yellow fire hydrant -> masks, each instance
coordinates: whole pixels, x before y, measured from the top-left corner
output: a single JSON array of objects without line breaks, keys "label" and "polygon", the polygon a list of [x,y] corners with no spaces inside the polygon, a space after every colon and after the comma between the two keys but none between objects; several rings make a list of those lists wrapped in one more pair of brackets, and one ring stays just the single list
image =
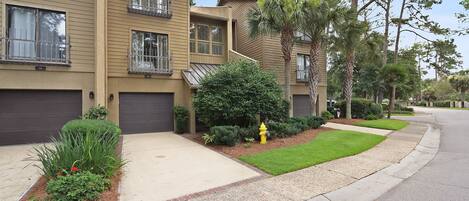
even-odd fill
[{"label": "yellow fire hydrant", "polygon": [[260,144],[266,144],[267,142],[267,128],[263,122],[260,126],[259,131],[260,131],[259,136],[260,134]]}]

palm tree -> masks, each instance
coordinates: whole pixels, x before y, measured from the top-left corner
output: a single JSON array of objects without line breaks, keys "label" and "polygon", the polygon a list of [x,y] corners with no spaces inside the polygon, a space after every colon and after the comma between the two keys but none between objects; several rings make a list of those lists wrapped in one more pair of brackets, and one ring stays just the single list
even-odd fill
[{"label": "palm tree", "polygon": [[300,26],[300,31],[307,36],[311,40],[310,49],[310,67],[308,73],[309,94],[312,114],[317,114],[316,105],[318,94],[318,87],[320,80],[320,68],[319,59],[321,50],[324,45],[323,43],[327,40],[327,34],[326,30],[332,21],[336,20],[339,13],[338,0],[324,0],[320,2],[313,0],[306,0],[302,7],[302,14]]},{"label": "palm tree", "polygon": [[[260,35],[276,35],[280,34],[280,40],[284,62],[284,80],[285,78],[284,95],[286,100],[291,102],[290,82],[291,78],[291,56],[293,45],[294,32],[297,31],[300,17],[301,0],[257,0],[258,7],[250,10],[248,14],[248,20],[250,32],[250,36],[254,38]],[[292,112],[290,103],[290,116]]]},{"label": "palm tree", "polygon": [[387,64],[382,68],[381,75],[381,79],[389,86],[390,92],[390,96],[389,94],[390,100],[388,110],[388,118],[390,118],[391,114],[394,110],[395,101],[396,93],[396,89],[399,84],[401,84],[405,83],[408,77],[408,73],[409,73],[407,66],[397,63],[399,64]]},{"label": "palm tree", "polygon": [[343,95],[345,96],[346,104],[346,118],[351,120],[351,105],[352,95],[353,79],[353,75],[355,60],[355,51],[356,47],[360,44],[362,34],[366,31],[366,23],[362,22],[357,19],[357,15],[356,7],[352,5],[352,8],[348,9],[343,12],[343,18],[339,21],[334,24],[334,35],[333,40],[335,48],[345,55],[346,61],[345,72],[345,76],[343,90]]}]

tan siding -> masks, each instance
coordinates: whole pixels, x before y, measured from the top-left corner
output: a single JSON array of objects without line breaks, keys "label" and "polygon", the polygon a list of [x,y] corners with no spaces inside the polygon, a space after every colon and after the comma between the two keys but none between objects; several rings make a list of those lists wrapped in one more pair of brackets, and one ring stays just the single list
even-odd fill
[{"label": "tan siding", "polygon": [[[85,72],[94,72],[95,38],[95,19],[95,0],[76,0],[72,1],[56,0],[6,0],[0,3],[0,18],[2,18],[0,21],[2,29],[2,35],[5,36],[6,24],[4,19],[6,14],[4,12],[7,4],[31,7],[66,12],[66,25],[67,33],[70,37],[71,49],[70,55],[71,59],[71,67],[67,67],[47,66],[47,70],[56,71]],[[2,64],[0,64],[0,69],[11,69],[34,70],[36,65]]]},{"label": "tan siding", "polygon": [[236,51],[240,53],[256,60],[262,62],[263,49],[262,48],[262,40],[260,36],[254,39],[249,36],[249,29],[247,21],[247,15],[249,11],[252,7],[257,6],[255,1],[230,1],[224,5],[232,7],[232,14],[234,21],[235,19],[237,24],[234,35],[235,34],[237,35],[237,39],[235,47],[237,47]]},{"label": "tan siding", "polygon": [[157,33],[168,34],[171,60],[170,64],[174,74],[169,78],[174,79],[181,79],[181,70],[188,69],[188,24],[189,10],[188,1],[172,1],[172,10],[173,16],[169,19],[160,17],[148,16],[139,14],[129,13],[127,10],[128,0],[108,0],[108,75],[111,76],[125,77],[130,76],[127,71],[128,67],[128,54],[130,46],[131,34],[131,30],[137,30]]}]

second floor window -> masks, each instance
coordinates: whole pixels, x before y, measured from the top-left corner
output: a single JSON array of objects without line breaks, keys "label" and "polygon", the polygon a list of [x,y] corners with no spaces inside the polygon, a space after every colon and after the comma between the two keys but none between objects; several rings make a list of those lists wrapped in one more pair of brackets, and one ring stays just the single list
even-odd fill
[{"label": "second floor window", "polygon": [[147,32],[136,31],[132,31],[132,36],[130,62],[130,67],[129,71],[133,72],[156,73],[163,73],[170,72],[169,59],[168,35],[164,34],[160,34]]},{"label": "second floor window", "polygon": [[142,14],[160,16],[168,16],[172,13],[170,11],[169,0],[130,0],[129,11],[130,11]]},{"label": "second floor window", "polygon": [[311,41],[310,37],[309,37],[303,33],[298,31],[296,31],[294,35],[297,40],[302,41],[311,42]]},{"label": "second floor window", "polygon": [[219,55],[223,55],[224,51],[223,34],[222,28],[220,26],[212,25],[199,24],[191,23],[190,26],[190,52],[197,53],[208,54]]},{"label": "second floor window", "polygon": [[65,13],[61,12],[52,11],[32,8],[15,6],[7,6],[7,35],[4,42],[7,46],[6,53],[6,59],[13,60],[47,62],[66,63],[68,62],[67,55],[68,47],[66,35],[66,18]]},{"label": "second floor window", "polygon": [[310,66],[310,56],[308,55],[302,54],[298,54],[297,57],[297,80],[302,81],[307,81],[308,77],[308,73]]}]

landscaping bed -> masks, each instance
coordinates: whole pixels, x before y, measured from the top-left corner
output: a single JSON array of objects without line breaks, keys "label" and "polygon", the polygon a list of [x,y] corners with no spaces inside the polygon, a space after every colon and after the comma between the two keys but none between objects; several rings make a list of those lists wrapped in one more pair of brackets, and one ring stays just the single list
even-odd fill
[{"label": "landscaping bed", "polygon": [[[208,147],[219,152],[226,154],[232,157],[237,158],[243,155],[248,155],[270,150],[281,147],[286,147],[295,145],[299,144],[303,144],[308,142],[315,138],[320,132],[329,131],[334,130],[327,128],[320,128],[314,129],[307,130],[296,135],[286,138],[278,138],[272,139],[267,141],[267,144],[263,145],[259,144],[259,142],[254,142],[248,147],[244,144],[238,144],[232,147],[221,145],[209,145]],[[187,134],[181,135],[196,142],[204,145],[204,141],[202,138],[202,133],[195,134]]]},{"label": "landscaping bed", "polygon": [[238,158],[272,175],[278,175],[294,171],[332,160],[360,153],[373,147],[382,141],[387,137],[370,134],[351,131],[341,131],[334,130],[320,133],[315,139],[303,144],[287,147],[274,149],[255,154],[244,155]]},{"label": "landscaping bed", "polygon": [[111,122],[104,120],[107,114],[107,110],[101,106],[90,108],[90,110],[83,116],[83,119],[78,119],[67,122],[61,129],[58,137],[52,138],[50,144],[35,147],[36,159],[42,164],[37,167],[41,170],[43,175],[36,183],[20,200],[46,201],[71,201],[94,200],[112,201],[117,200],[119,195],[118,188],[121,177],[120,169],[124,163],[121,157],[123,139],[121,135],[121,130],[118,126]]}]

